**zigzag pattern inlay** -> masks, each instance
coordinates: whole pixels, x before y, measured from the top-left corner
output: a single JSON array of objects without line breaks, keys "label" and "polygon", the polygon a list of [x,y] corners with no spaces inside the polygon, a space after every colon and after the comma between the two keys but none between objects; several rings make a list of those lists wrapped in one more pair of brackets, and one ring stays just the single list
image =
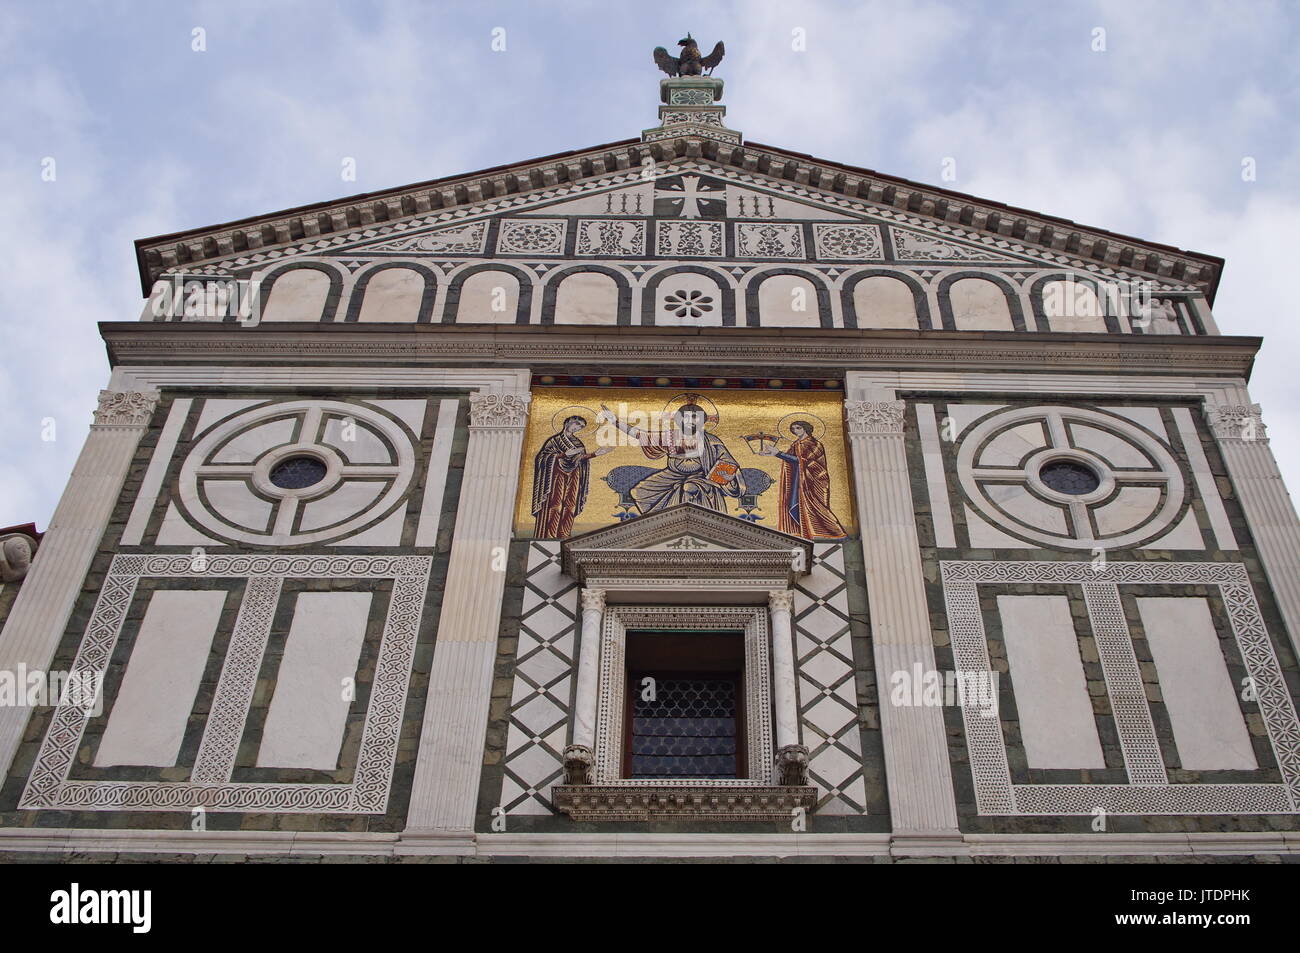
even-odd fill
[{"label": "zigzag pattern inlay", "polygon": [[863,814],[867,812],[859,716],[851,638],[847,580],[843,559],[843,544],[816,544],[810,573],[794,586],[794,628],[802,742],[810,749],[809,782],[819,788],[817,811],[822,814]]},{"label": "zigzag pattern inlay", "polygon": [[550,786],[562,780],[562,752],[567,740],[577,632],[579,627],[578,584],[560,572],[560,543],[534,540],[529,544],[525,575],[525,594],[521,615],[507,736],[501,806],[507,814],[544,815],[555,813],[549,799]]}]

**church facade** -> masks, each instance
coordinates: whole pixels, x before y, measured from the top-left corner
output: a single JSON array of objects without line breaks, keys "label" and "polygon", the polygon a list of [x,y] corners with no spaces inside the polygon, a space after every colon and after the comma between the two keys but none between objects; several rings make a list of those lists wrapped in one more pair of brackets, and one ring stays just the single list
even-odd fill
[{"label": "church facade", "polygon": [[745,140],[728,126],[720,78],[678,75],[661,81],[658,125],[627,141],[136,243],[147,302],[140,320],[101,324],[112,366],[85,448],[0,632],[0,671],[63,675],[60,691],[37,703],[0,705],[0,852],[117,855],[596,857],[1131,858],[1170,854],[1241,860],[1294,852],[1300,842],[1300,527],[1246,386],[1260,339],[1221,334],[1211,307],[1223,261]]}]

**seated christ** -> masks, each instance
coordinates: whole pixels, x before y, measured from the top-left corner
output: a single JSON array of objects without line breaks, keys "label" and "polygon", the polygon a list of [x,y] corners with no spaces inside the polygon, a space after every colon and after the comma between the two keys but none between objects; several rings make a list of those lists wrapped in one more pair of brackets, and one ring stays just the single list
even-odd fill
[{"label": "seated christ", "polygon": [[700,405],[689,403],[681,406],[673,414],[670,427],[658,433],[644,431],[619,419],[603,405],[598,419],[612,424],[638,443],[647,459],[665,459],[664,468],[643,478],[631,488],[630,493],[641,515],[657,512],[681,503],[692,503],[726,513],[728,498],[737,498],[745,492],[741,468],[719,437],[704,430],[707,413]]}]

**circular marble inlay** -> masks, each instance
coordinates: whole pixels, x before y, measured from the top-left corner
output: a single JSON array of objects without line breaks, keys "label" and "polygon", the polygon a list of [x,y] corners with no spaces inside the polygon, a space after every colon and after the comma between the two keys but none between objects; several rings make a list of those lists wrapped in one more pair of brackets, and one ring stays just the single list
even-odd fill
[{"label": "circular marble inlay", "polygon": [[965,499],[986,523],[1025,542],[1068,549],[1119,548],[1144,544],[1166,533],[1181,513],[1188,490],[1183,471],[1166,442],[1133,421],[1098,408],[1063,405],[1004,407],[979,419],[958,437],[957,474]]},{"label": "circular marble inlay", "polygon": [[178,503],[198,530],[223,542],[282,546],[342,540],[379,522],[403,503],[414,476],[417,451],[408,428],[380,406],[362,402],[305,399],[268,402],[233,414],[205,430],[185,458],[178,479]]}]

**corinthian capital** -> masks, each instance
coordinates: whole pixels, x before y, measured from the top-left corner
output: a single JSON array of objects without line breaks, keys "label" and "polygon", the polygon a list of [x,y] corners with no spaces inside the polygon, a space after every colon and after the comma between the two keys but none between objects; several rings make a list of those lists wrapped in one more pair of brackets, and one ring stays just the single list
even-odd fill
[{"label": "corinthian capital", "polygon": [[1268,442],[1259,404],[1249,405],[1223,405],[1207,406],[1205,413],[1212,430],[1216,437],[1221,440],[1239,440],[1245,442]]},{"label": "corinthian capital", "polygon": [[886,401],[851,401],[845,401],[845,411],[849,433],[853,435],[878,434],[896,434],[901,435],[904,431],[904,414],[905,404],[902,400]]},{"label": "corinthian capital", "polygon": [[514,392],[479,392],[470,394],[470,421],[473,428],[523,428],[527,421],[531,394],[525,391]]},{"label": "corinthian capital", "polygon": [[598,588],[586,588],[581,591],[581,595],[582,609],[585,611],[590,610],[594,610],[598,612],[603,612],[606,604],[606,590]]},{"label": "corinthian capital", "polygon": [[769,602],[769,606],[772,611],[778,611],[791,612],[793,608],[793,592],[790,590],[771,590],[768,592]]},{"label": "corinthian capital", "polygon": [[103,390],[99,393],[98,406],[94,414],[93,425],[99,427],[144,427],[148,425],[159,398],[158,392],[124,392]]}]

